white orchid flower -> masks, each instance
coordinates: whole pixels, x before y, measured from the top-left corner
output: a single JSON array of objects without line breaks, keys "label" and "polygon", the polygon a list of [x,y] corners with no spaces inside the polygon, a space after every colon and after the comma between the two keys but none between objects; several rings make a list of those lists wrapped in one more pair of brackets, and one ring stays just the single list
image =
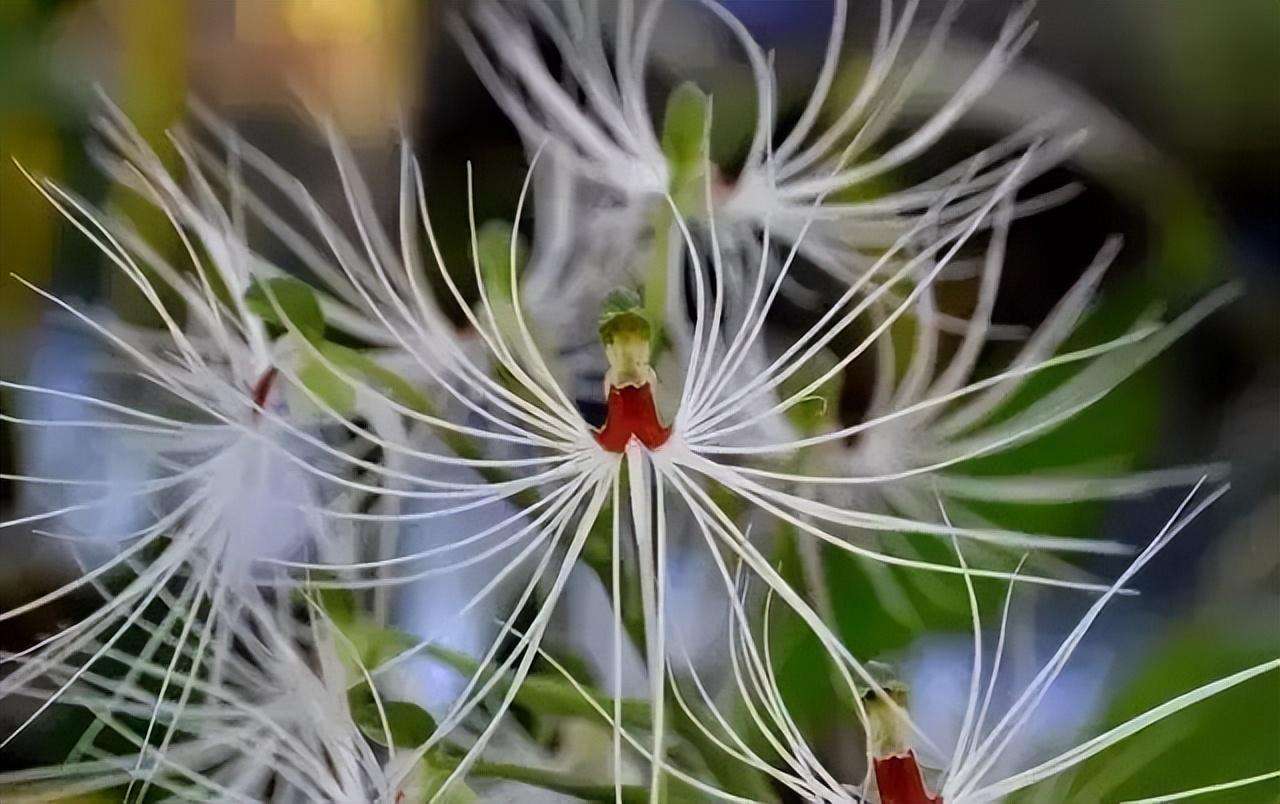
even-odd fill
[{"label": "white orchid flower", "polygon": [[[1137,496],[1168,486],[1190,485],[1206,474],[1216,479],[1226,472],[1222,465],[1188,467],[1119,475],[1091,466],[1012,476],[966,475],[966,462],[1013,449],[1050,430],[1107,394],[1235,293],[1230,287],[1215,293],[1139,346],[1101,357],[1010,418],[997,415],[1032,376],[1021,371],[1054,355],[1088,314],[1098,285],[1122,246],[1118,237],[1107,241],[1076,283],[1024,342],[995,383],[981,381],[977,371],[981,350],[992,340],[992,316],[1005,261],[1004,246],[1013,209],[1007,202],[998,211],[981,270],[974,309],[949,356],[933,288],[926,288],[919,296],[912,321],[915,328],[910,359],[899,377],[892,338],[882,337],[876,343],[875,379],[866,418],[886,422],[870,430],[857,425],[839,430],[844,439],[823,432],[811,438],[797,437],[770,448],[758,441],[742,452],[782,454],[781,449],[808,447],[828,450],[815,461],[833,476],[814,479],[808,490],[817,500],[917,518],[928,517],[938,493],[947,498],[950,515],[964,523],[988,526],[988,522],[971,508],[968,501],[1037,504]],[[883,565],[863,561],[890,615],[919,622],[909,600],[898,591]],[[944,398],[976,383],[986,387],[945,407],[927,401]],[[973,545],[970,556],[988,555],[989,546]],[[1031,566],[1045,566],[1053,557],[1040,555]],[[1059,562],[1054,569],[1071,571]],[[901,545],[911,555],[910,544]]]},{"label": "white orchid flower", "polygon": [[[755,87],[756,117],[745,161],[733,174],[712,165],[716,217],[725,239],[748,253],[759,248],[759,233],[768,227],[774,240],[788,245],[802,241],[801,255],[845,283],[874,264],[878,255],[923,217],[936,217],[941,225],[961,219],[982,204],[982,196],[1012,171],[1018,152],[1047,132],[1046,124],[1033,125],[1006,138],[963,163],[919,184],[856,200],[848,196],[920,157],[949,131],[1011,65],[1033,32],[1028,4],[1011,15],[990,49],[949,97],[903,140],[886,144],[886,135],[935,65],[959,4],[948,4],[914,57],[906,57],[919,3],[880,3],[880,24],[859,88],[830,121],[827,112],[840,69],[849,17],[847,0],[836,0],[822,64],[799,117],[784,136],[776,124],[777,88],[769,57],[738,19],[716,2],[695,3],[728,32],[749,63]],[[611,216],[645,223],[644,208],[663,208],[662,195],[679,191],[688,178],[669,160],[671,120],[657,121],[647,98],[652,57],[666,2],[622,3],[608,16],[596,2],[477,3],[470,8],[469,25],[455,19],[454,31],[481,80],[531,148],[546,146],[575,176],[613,196],[594,202],[616,210]],[[1077,136],[1052,137],[1032,163],[1018,168],[1027,180],[1069,156],[1079,143]],[[1019,215],[1059,201],[1075,191],[1068,186],[1020,205]],[[561,63],[562,76],[556,76],[538,39],[543,36]],[[685,213],[696,218],[704,212],[696,203]]]},{"label": "white orchid flower", "polygon": [[[0,697],[18,692],[49,668],[76,659],[83,674],[162,607],[160,630],[179,629],[181,642],[217,667],[227,657],[244,614],[266,604],[262,588],[290,580],[276,561],[352,561],[354,534],[342,515],[363,496],[440,495],[442,485],[364,459],[368,444],[380,439],[372,429],[325,413],[349,392],[322,371],[301,344],[322,338],[326,320],[360,324],[355,309],[332,297],[323,303],[285,282],[249,246],[243,228],[246,205],[234,159],[222,178],[231,200],[225,206],[206,177],[189,138],[173,138],[188,173],[190,189],[183,189],[120,113],[111,107],[99,124],[106,146],[101,156],[106,170],[164,213],[190,262],[180,267],[170,264],[125,221],[96,209],[52,182],[28,176],[39,190],[144,297],[164,327],[150,330],[96,319],[44,291],[27,285],[103,337],[123,358],[117,370],[144,390],[121,401],[3,380],[0,386],[18,393],[71,400],[101,410],[105,416],[78,420],[5,417],[21,427],[99,429],[116,435],[132,455],[147,456],[146,472],[127,480],[18,474],[7,478],[20,483],[100,491],[94,497],[0,522],[2,528],[33,527],[36,536],[79,544],[110,542],[111,556],[59,587],[0,614],[7,622],[83,590],[103,598],[96,610],[6,660],[24,663],[0,682]],[[126,533],[78,532],[76,522],[122,502],[136,502],[146,514],[142,524]],[[331,445],[326,430],[346,421],[362,439],[355,448]],[[59,699],[57,690],[2,742],[9,742]],[[369,421],[385,420],[381,407],[348,400]],[[330,219],[315,218],[335,248],[345,248]],[[264,318],[274,319],[289,332],[274,341]],[[364,221],[372,215],[353,194],[353,216]],[[138,659],[151,662],[160,645],[152,643]],[[311,266],[322,274],[324,260],[313,248]],[[183,309],[176,314],[164,293],[176,295]],[[316,202],[303,192],[297,202],[314,209]],[[173,736],[147,731],[164,745]],[[68,689],[79,677],[73,674],[60,689]]]},{"label": "white orchid flower", "polygon": [[[368,741],[353,712],[348,690],[368,682],[368,672],[353,645],[315,610],[301,623],[287,605],[251,610],[237,636],[239,650],[224,659],[216,676],[207,674],[197,650],[153,624],[143,625],[151,639],[183,659],[177,665],[111,647],[105,655],[129,669],[122,678],[98,671],[84,672],[72,661],[46,667],[48,682],[75,681],[62,700],[89,710],[96,718],[61,764],[0,774],[0,782],[14,801],[45,801],[127,787],[126,795],[143,800],[149,790],[161,791],[178,800],[214,798],[226,802],[313,802],[393,804],[404,799],[404,790],[390,786],[389,775],[401,769],[392,738],[381,738],[390,748],[380,755]],[[174,739],[156,747],[139,721],[159,723]],[[389,731],[387,705],[370,686],[376,721]],[[194,690],[195,701],[175,700],[163,691],[171,687]],[[122,754],[111,745],[121,740],[133,750]],[[40,699],[38,686],[23,693]]]},{"label": "white orchid flower", "polygon": [[[1191,506],[1203,484],[1197,484],[1148,546],[1090,607],[1048,660],[1002,714],[991,707],[1001,672],[1014,587],[1011,583],[1003,605],[994,655],[989,671],[984,662],[984,632],[972,576],[964,576],[973,625],[973,661],[962,724],[951,750],[940,748],[911,719],[907,712],[908,689],[900,684],[879,679],[851,692],[855,705],[853,714],[866,731],[867,780],[840,781],[821,761],[789,713],[774,672],[769,643],[769,600],[764,607],[763,641],[756,640],[745,603],[745,584],[734,603],[732,658],[736,689],[748,712],[750,728],[757,731],[782,761],[771,760],[751,746],[760,744],[732,725],[695,673],[693,679],[702,709],[696,711],[680,696],[679,703],[717,745],[807,801],[894,804],[974,804],[1003,800],[1006,796],[1069,771],[1154,724],[1233,687],[1280,668],[1280,659],[1270,660],[1197,687],[1021,770],[1009,772],[1001,762],[1029,729],[1034,729],[1036,711],[1105,607],[1132,582],[1134,576],[1199,515],[1228,490],[1224,485]],[[1169,793],[1143,801],[1164,801],[1235,788],[1275,778],[1272,772],[1179,793]],[[957,542],[961,566],[966,566]]]},{"label": "white orchid flower", "polygon": [[[480,265],[473,221],[473,271],[480,298],[473,310],[445,263],[428,215],[421,171],[410,171],[435,270],[501,373],[498,380],[462,360],[438,371],[437,352],[448,348],[423,312],[421,266],[385,264],[371,247],[364,270],[335,253],[355,293],[365,298],[392,341],[432,373],[442,392],[460,403],[457,417],[415,410],[384,394],[383,401],[411,421],[463,440],[463,451],[475,456],[455,460],[489,472],[486,483],[458,483],[451,505],[413,514],[352,515],[376,521],[434,520],[457,534],[452,543],[387,559],[340,566],[278,561],[298,569],[328,569],[339,576],[331,583],[375,588],[424,580],[506,554],[509,563],[463,607],[469,610],[518,573],[529,579],[477,671],[419,754],[429,753],[506,679],[497,713],[505,711],[529,672],[568,578],[595,532],[606,538],[615,610],[614,658],[619,663],[624,636],[619,587],[624,561],[639,573],[645,654],[650,668],[664,666],[666,647],[668,541],[673,505],[687,509],[711,555],[726,553],[741,562],[792,607],[861,678],[867,675],[707,490],[718,484],[764,517],[792,525],[805,537],[889,565],[963,576],[1011,578],[1012,570],[961,566],[900,557],[838,536],[844,528],[939,537],[1020,550],[1118,552],[1114,543],[942,524],[926,519],[884,515],[810,499],[789,489],[806,484],[882,484],[899,480],[896,474],[842,477],[788,473],[751,465],[757,457],[795,456],[807,448],[884,426],[900,417],[952,403],[1051,366],[1088,362],[1113,380],[1050,405],[1051,415],[1035,415],[1010,425],[996,444],[1025,440],[1074,414],[1119,382],[1114,365],[1134,366],[1154,356],[1203,311],[1164,329],[1143,326],[1107,343],[1065,354],[1040,355],[995,376],[957,387],[853,427],[789,443],[759,444],[741,437],[760,419],[789,409],[867,350],[914,304],[972,236],[1019,185],[1021,169],[1010,170],[981,206],[943,231],[930,246],[896,264],[913,233],[905,233],[861,282],[855,282],[820,320],[759,373],[739,385],[731,382],[757,341],[798,245],[769,282],[764,259],[756,267],[748,306],[730,316],[722,293],[724,268],[711,216],[709,260],[702,257],[681,216],[675,214],[695,280],[696,315],[676,408],[667,421],[655,404],[655,387],[662,382],[650,360],[651,326],[636,300],[617,296],[607,303],[600,329],[606,360],[607,419],[600,429],[590,426],[558,381],[526,321],[513,235],[505,291],[490,285]],[[904,296],[823,377],[783,399],[772,396],[783,383],[895,288]],[[655,716],[650,756],[663,756],[665,674],[650,671],[650,703]],[[519,510],[480,530],[468,526],[472,511],[514,504]],[[371,397],[382,393],[312,347],[312,357]],[[1027,573],[1018,581],[1099,591],[1106,586]],[[453,774],[460,779],[499,726],[496,716]],[[374,286],[396,295],[385,307],[371,302]],[[517,205],[516,231],[531,187],[532,168]],[[657,791],[663,763],[652,763],[651,788]],[[985,448],[953,456],[952,464],[983,453]],[[867,290],[870,275],[885,272],[877,289]],[[771,400],[760,413],[749,412],[760,398]],[[510,633],[519,619],[522,629],[511,646]],[[1034,159],[1034,150],[1018,162],[1023,169]],[[515,320],[498,322],[500,308]]]}]

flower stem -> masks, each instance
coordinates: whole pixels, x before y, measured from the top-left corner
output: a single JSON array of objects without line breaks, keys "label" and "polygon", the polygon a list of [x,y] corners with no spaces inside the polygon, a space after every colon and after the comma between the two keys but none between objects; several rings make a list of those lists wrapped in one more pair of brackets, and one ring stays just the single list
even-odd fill
[{"label": "flower stem", "polygon": [[647,264],[643,273],[644,279],[643,298],[645,314],[651,325],[652,355],[656,358],[665,344],[664,325],[667,309],[668,284],[670,271],[669,258],[671,230],[674,223],[673,213],[666,200],[656,202],[651,214],[652,239],[647,257]]},{"label": "flower stem", "polygon": [[[501,763],[478,760],[469,768],[469,776],[495,778],[525,783],[588,801],[615,801],[615,787],[611,784],[584,783],[562,772],[507,763]],[[622,785],[622,802],[646,802],[649,798],[647,788],[633,785]],[[443,755],[432,757],[431,764],[448,771],[460,765],[460,758]]]}]

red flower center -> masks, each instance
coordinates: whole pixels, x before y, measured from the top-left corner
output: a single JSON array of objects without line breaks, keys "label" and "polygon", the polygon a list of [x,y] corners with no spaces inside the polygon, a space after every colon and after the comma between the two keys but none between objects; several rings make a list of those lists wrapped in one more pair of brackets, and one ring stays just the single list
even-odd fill
[{"label": "red flower center", "polygon": [[876,758],[873,763],[881,804],[942,804],[942,798],[931,796],[925,786],[920,769],[913,751],[909,750],[902,753]]},{"label": "red flower center", "polygon": [[256,420],[260,414],[261,410],[265,408],[277,374],[277,369],[271,366],[257,381],[252,390],[252,398],[255,408],[252,415]]},{"label": "red flower center", "polygon": [[634,436],[647,448],[653,450],[662,446],[670,437],[671,429],[662,425],[657,412],[650,384],[636,386],[611,387],[608,394],[606,422],[596,433],[595,438],[602,448],[610,452],[623,453]]}]

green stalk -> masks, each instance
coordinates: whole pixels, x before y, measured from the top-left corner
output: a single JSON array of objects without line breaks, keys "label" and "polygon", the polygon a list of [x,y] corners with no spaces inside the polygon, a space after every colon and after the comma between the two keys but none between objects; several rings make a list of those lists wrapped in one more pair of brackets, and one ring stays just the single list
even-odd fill
[{"label": "green stalk", "polygon": [[[669,171],[668,191],[676,206],[682,210],[694,209],[702,200],[703,179],[709,168],[709,141],[711,114],[710,98],[691,82],[685,82],[674,89],[665,106],[661,138],[661,145]],[[668,258],[671,234],[675,221],[671,206],[665,198],[656,202],[649,219],[653,236],[644,273],[644,309],[652,328],[653,353],[656,358],[664,344],[663,334],[670,269]]]},{"label": "green stalk", "polygon": [[[479,777],[499,778],[533,785],[588,801],[614,802],[616,793],[613,784],[593,784],[576,781],[565,773],[510,764],[479,761],[471,768],[471,775]],[[633,785],[622,785],[622,801],[642,803],[648,801],[648,789]]]},{"label": "green stalk", "polygon": [[650,323],[653,355],[657,358],[665,344],[664,325],[667,309],[667,299],[670,268],[668,259],[671,231],[674,224],[674,214],[665,199],[656,203],[650,215],[650,221],[653,237],[647,257],[643,290],[644,312]]},{"label": "green stalk", "polygon": [[[616,800],[616,790],[613,784],[582,783],[561,772],[505,763],[497,763],[480,760],[474,763],[469,770],[469,776],[502,779],[521,782],[568,795],[587,801],[612,802]],[[669,802],[700,802],[706,800],[706,794],[689,784],[679,780],[671,780]],[[647,787],[632,785],[621,785],[622,802],[648,802],[649,794]],[[447,770],[452,770],[460,764],[460,758],[442,755],[432,757],[431,765]]]}]

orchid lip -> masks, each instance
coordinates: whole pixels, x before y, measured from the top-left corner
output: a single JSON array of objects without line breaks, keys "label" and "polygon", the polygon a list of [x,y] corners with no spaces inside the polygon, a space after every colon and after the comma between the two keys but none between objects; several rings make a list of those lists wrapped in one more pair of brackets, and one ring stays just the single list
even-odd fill
[{"label": "orchid lip", "polygon": [[877,786],[882,804],[943,804],[943,797],[930,795],[925,785],[920,768],[913,751],[907,750],[900,753],[879,757],[874,760],[874,769]]},{"label": "orchid lip", "polygon": [[667,442],[673,429],[662,424],[656,408],[650,383],[636,384],[611,385],[608,394],[606,422],[595,434],[596,442],[608,452],[623,453],[635,438],[649,450],[657,450]]}]

